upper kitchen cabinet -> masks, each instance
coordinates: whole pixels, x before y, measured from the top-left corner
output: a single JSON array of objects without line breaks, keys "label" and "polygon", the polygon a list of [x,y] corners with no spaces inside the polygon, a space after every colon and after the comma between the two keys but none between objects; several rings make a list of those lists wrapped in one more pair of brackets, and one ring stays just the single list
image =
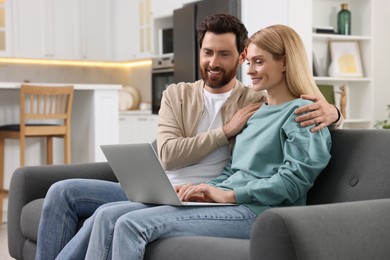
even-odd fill
[{"label": "upper kitchen cabinet", "polygon": [[78,41],[77,43],[79,33],[78,22],[78,0],[13,0],[13,21],[14,43],[14,57],[21,58],[59,59],[76,59],[80,56]]},{"label": "upper kitchen cabinet", "polygon": [[116,0],[112,2],[115,15],[113,18],[113,40],[114,60],[124,60],[149,58],[154,56],[160,54],[159,45],[159,31],[166,28],[173,27],[173,10],[180,8],[185,4],[199,1],[197,0],[171,0],[167,1],[155,0]]},{"label": "upper kitchen cabinet", "polygon": [[0,0],[0,57],[10,57],[12,54],[12,41],[11,18],[12,11],[11,9],[10,0]]},{"label": "upper kitchen cabinet", "polygon": [[85,60],[111,60],[112,56],[112,45],[111,47],[112,33],[111,29],[112,27],[112,1],[110,0],[78,0],[81,4],[80,9],[80,19],[81,33],[80,37],[81,49],[81,58]]},{"label": "upper kitchen cabinet", "polygon": [[13,0],[14,57],[21,58],[55,59],[76,60],[108,60],[110,57],[110,17],[111,13],[109,0]]},{"label": "upper kitchen cabinet", "polygon": [[113,53],[114,60],[118,61],[123,60],[140,59],[142,58],[151,57],[153,53],[152,40],[151,0],[116,0],[112,2],[115,15],[113,18],[113,39],[114,47],[113,45],[114,55]]}]

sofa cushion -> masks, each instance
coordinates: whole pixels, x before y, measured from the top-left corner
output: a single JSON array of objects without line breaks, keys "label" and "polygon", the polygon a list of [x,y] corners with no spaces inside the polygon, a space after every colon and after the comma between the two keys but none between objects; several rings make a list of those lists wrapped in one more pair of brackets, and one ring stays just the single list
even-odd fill
[{"label": "sofa cushion", "polygon": [[390,130],[331,130],[332,140],[332,146],[331,151],[332,157],[327,167],[324,169],[315,182],[313,188],[308,192],[307,205],[332,203],[375,199],[390,198],[390,180],[389,176],[390,172],[390,162],[389,158],[390,150]]},{"label": "sofa cushion", "polygon": [[43,198],[41,199],[37,199],[30,202],[23,207],[21,214],[21,229],[24,236],[30,240],[34,241],[35,243],[37,240],[37,235],[39,223],[40,218],[44,199]]},{"label": "sofa cushion", "polygon": [[35,260],[36,250],[36,242],[34,241],[29,240],[25,240],[23,246],[23,253],[22,251],[23,256],[22,260]]},{"label": "sofa cushion", "polygon": [[221,238],[213,237],[195,236],[193,237],[174,237],[158,240],[148,245],[144,259],[147,260],[180,260],[184,259],[189,260],[212,260],[219,259],[230,260],[249,259],[249,240],[241,239]]}]

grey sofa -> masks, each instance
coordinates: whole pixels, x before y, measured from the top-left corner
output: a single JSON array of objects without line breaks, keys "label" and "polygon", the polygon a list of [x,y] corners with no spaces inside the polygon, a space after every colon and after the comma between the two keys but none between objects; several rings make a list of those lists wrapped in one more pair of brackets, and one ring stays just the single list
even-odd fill
[{"label": "grey sofa", "polygon": [[[390,252],[390,221],[389,217],[390,209],[390,130],[333,130],[332,135],[333,141],[331,161],[315,183],[308,196],[308,206],[271,209],[259,216],[253,228],[250,240],[207,237],[179,237],[160,240],[148,245],[145,259],[188,259],[235,259],[317,259],[388,259]],[[38,223],[43,200],[46,192],[52,183],[66,178],[91,178],[117,181],[107,163],[92,163],[88,164],[24,167],[16,170],[11,181],[8,218],[8,238],[10,255],[17,259],[34,259],[36,244]]]}]

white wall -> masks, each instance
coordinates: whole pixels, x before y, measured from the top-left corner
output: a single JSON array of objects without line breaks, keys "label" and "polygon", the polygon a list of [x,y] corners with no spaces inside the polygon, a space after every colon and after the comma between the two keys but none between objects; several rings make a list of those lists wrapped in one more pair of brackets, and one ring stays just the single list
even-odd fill
[{"label": "white wall", "polygon": [[374,68],[373,75],[374,91],[373,95],[374,99],[374,114],[373,116],[374,120],[382,120],[388,117],[386,110],[387,105],[390,105],[390,76],[389,72],[390,68],[390,32],[389,28],[390,20],[390,1],[386,0],[375,0],[374,15],[374,26],[373,30],[374,44],[373,53],[374,51]]}]

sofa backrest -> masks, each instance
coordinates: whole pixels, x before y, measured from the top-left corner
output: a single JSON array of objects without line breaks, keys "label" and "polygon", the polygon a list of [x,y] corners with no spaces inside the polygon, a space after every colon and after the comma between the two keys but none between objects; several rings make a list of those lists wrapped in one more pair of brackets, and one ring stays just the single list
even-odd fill
[{"label": "sofa backrest", "polygon": [[309,192],[308,197],[307,204],[320,204],[363,200],[387,198],[390,198],[390,130],[369,129],[359,130],[348,130],[335,130],[331,131],[332,138],[331,159],[328,165],[320,175]]}]

